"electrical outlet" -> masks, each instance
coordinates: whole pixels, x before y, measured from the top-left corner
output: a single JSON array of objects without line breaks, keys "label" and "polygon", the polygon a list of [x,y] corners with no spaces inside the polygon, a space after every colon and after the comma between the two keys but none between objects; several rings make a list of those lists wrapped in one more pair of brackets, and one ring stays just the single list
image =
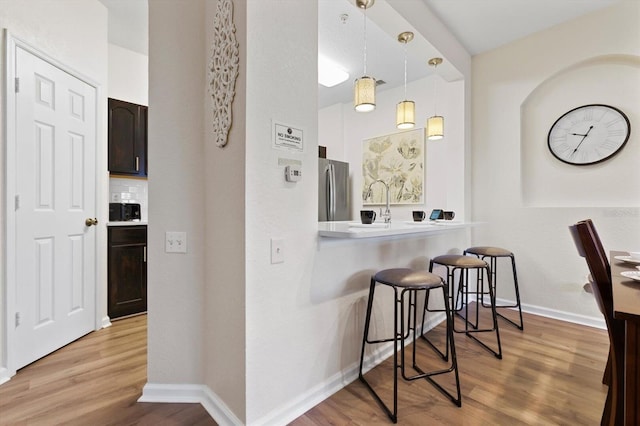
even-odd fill
[{"label": "electrical outlet", "polygon": [[271,238],[271,264],[281,263],[285,262],[284,261],[284,239],[275,239]]},{"label": "electrical outlet", "polygon": [[187,236],[186,232],[165,232],[165,253],[187,253]]}]

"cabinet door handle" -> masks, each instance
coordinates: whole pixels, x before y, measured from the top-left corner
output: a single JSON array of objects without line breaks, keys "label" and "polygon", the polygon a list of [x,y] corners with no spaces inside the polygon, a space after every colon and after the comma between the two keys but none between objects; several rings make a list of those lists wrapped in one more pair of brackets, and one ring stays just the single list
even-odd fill
[{"label": "cabinet door handle", "polygon": [[138,171],[139,171],[139,157],[136,157],[135,160],[135,170]]},{"label": "cabinet door handle", "polygon": [[147,261],[147,248],[145,245],[143,248],[143,262],[146,263]]}]

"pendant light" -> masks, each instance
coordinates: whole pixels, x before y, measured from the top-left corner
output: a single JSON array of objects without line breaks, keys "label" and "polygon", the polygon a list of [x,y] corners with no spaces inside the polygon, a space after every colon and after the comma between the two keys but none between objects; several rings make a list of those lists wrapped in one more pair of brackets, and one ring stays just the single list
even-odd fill
[{"label": "pendant light", "polygon": [[364,69],[363,76],[360,78],[355,80],[354,89],[354,107],[357,112],[369,112],[375,109],[375,100],[376,82],[374,78],[366,75],[366,67],[367,63],[366,58],[367,43],[366,32],[366,10],[374,4],[375,0],[356,0],[356,5],[363,10],[364,22],[364,46],[363,57]]},{"label": "pendant light", "polygon": [[407,43],[414,39],[414,35],[412,32],[406,31],[408,32],[403,32],[398,35],[398,41],[404,44],[404,100],[397,104],[396,118],[397,129],[409,129],[414,127],[415,123],[415,103],[407,99]]},{"label": "pendant light", "polygon": [[[444,138],[444,117],[437,115],[436,106],[437,97],[436,94],[436,82],[434,77],[434,115],[427,120],[427,138],[430,140],[438,140]],[[438,65],[442,64],[443,59],[438,57],[429,60],[428,64],[436,69]]]}]

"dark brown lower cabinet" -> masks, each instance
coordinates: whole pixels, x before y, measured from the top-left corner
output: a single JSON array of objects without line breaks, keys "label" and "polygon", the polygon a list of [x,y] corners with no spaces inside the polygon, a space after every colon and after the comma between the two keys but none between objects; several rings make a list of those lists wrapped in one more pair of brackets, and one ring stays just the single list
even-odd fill
[{"label": "dark brown lower cabinet", "polygon": [[147,310],[147,265],[146,260],[147,226],[109,226],[108,231],[108,314],[111,319],[144,312]]}]

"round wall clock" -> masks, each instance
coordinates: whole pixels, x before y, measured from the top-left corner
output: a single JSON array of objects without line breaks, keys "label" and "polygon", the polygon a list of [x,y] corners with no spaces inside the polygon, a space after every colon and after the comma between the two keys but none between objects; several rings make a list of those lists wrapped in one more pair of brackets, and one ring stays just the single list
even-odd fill
[{"label": "round wall clock", "polygon": [[611,106],[600,104],[592,104],[578,107],[567,112],[557,119],[548,133],[548,147],[550,151],[558,160],[571,165],[588,165],[598,163],[608,159],[620,152],[628,140],[630,133],[630,122],[626,115],[620,110]]}]

